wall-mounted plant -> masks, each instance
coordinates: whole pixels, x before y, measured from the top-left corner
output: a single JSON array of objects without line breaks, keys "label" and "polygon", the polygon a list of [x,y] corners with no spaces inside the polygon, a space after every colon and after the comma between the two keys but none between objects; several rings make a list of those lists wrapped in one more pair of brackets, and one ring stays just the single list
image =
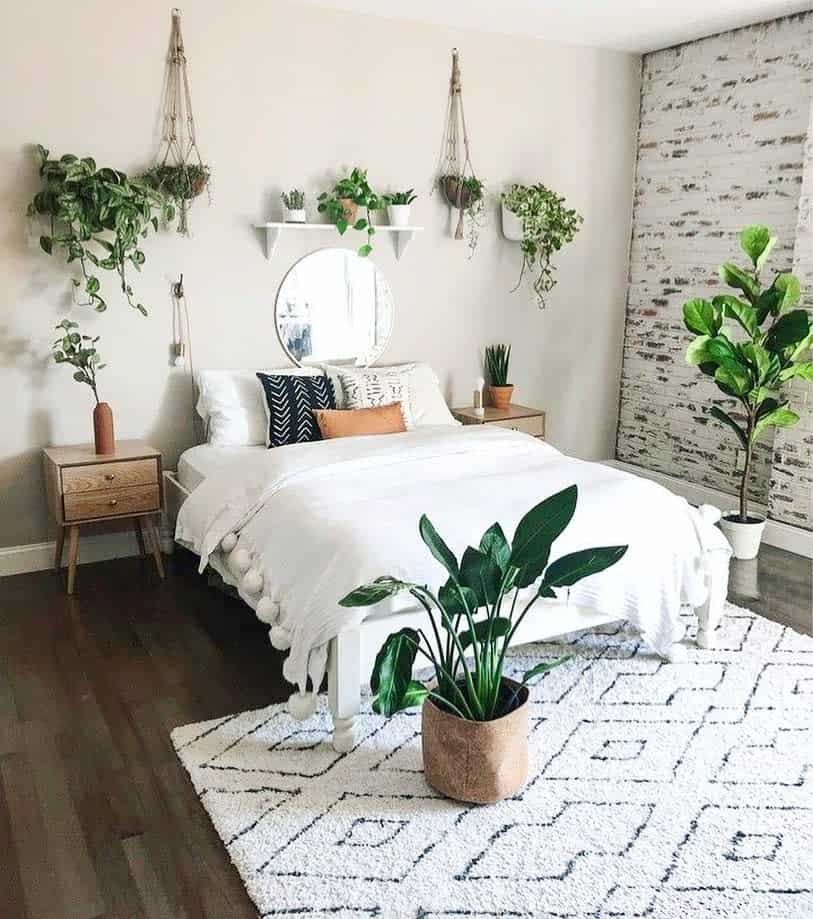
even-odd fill
[{"label": "wall-mounted plant", "polygon": [[[325,214],[336,227],[341,236],[351,227],[358,231],[367,231],[367,243],[358,248],[358,255],[365,257],[372,252],[372,237],[376,233],[371,221],[372,212],[381,209],[385,206],[384,199],[372,190],[367,179],[367,171],[356,167],[351,171],[350,175],[339,180],[334,186],[331,192],[324,192],[319,195],[318,211]],[[364,208],[366,217],[358,218],[358,208]]]},{"label": "wall-mounted plant", "polygon": [[416,200],[417,196],[414,192],[414,189],[407,190],[388,193],[383,196],[383,201],[387,208],[388,218],[390,225],[395,226],[404,227],[409,225],[410,219],[411,204]]},{"label": "wall-mounted plant", "polygon": [[290,192],[280,194],[284,209],[284,218],[285,222],[296,223],[305,223],[307,218],[305,207],[305,195],[304,191],[297,189],[292,189]]},{"label": "wall-mounted plant", "polygon": [[178,232],[188,235],[187,211],[190,203],[207,189],[210,181],[210,172],[208,167],[201,163],[184,163],[176,165],[164,163],[152,168],[142,175],[142,180],[157,190],[168,200],[172,201],[178,212]]},{"label": "wall-mounted plant", "polygon": [[[733,432],[745,458],[739,476],[739,511],[722,515],[721,527],[731,541],[736,558],[753,558],[757,553],[766,518],[749,513],[748,487],[753,447],[763,432],[773,427],[794,426],[800,419],[779,392],[793,377],[813,382],[813,364],[807,352],[813,347],[813,328],[805,308],[795,308],[801,299],[800,281],[791,273],[778,273],[769,287],[762,287],[759,274],[776,242],[767,227],[753,224],[740,233],[740,246],[753,264],[746,271],[728,262],[719,268],[720,279],[740,292],[740,296],[720,294],[711,299],[693,298],[684,304],[683,313],[685,326],[696,336],[687,349],[686,360],[712,379],[727,398],[734,400],[736,407],[732,414],[713,404],[708,413]],[[739,336],[724,324],[726,319],[733,319],[740,328]]]},{"label": "wall-mounted plant", "polygon": [[440,182],[444,195],[448,203],[459,211],[460,215],[459,229],[462,237],[464,218],[467,218],[467,238],[471,257],[476,249],[479,239],[479,233],[484,224],[485,212],[485,185],[480,179],[472,175],[447,174],[441,177]]},{"label": "wall-mounted plant", "polygon": [[[68,263],[77,262],[81,268],[87,301],[81,305],[93,306],[97,311],[104,311],[108,305],[100,293],[101,284],[92,267],[113,271],[119,275],[121,289],[130,305],[146,316],[147,309],[133,299],[133,291],[128,280],[129,266],[140,271],[146,257],[139,247],[141,239],[146,237],[151,227],[157,231],[160,217],[169,222],[174,216],[174,209],[157,190],[112,168],[98,168],[91,157],[79,158],[69,153],[56,160],[50,159],[48,150],[38,145],[42,187],[28,207],[29,216],[44,216],[50,221],[50,234],[40,236],[40,247],[49,255],[64,252]],[[83,283],[75,278],[72,283],[78,288]]]},{"label": "wall-mounted plant", "polygon": [[[566,205],[565,199],[539,183],[531,186],[514,184],[502,197],[504,229],[510,212],[521,222],[521,250],[523,258],[518,284],[512,290],[517,290],[521,284],[526,270],[535,274],[532,286],[540,308],[544,308],[546,295],[552,290],[556,283],[552,261],[554,254],[573,239],[583,221],[583,217]],[[506,232],[507,238],[516,238],[513,233]]]}]

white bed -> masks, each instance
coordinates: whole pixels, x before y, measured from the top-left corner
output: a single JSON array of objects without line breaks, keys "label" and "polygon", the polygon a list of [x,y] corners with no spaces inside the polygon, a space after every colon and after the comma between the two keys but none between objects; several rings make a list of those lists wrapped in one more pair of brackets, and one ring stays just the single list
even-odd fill
[{"label": "white bed", "polygon": [[730,549],[711,519],[656,484],[609,467],[570,459],[539,440],[501,428],[445,426],[380,437],[349,438],[276,448],[198,446],[184,454],[170,483],[180,509],[175,538],[219,572],[270,627],[272,644],[290,652],[283,673],[300,690],[291,697],[291,713],[306,718],[312,709],[312,688],[318,687],[327,666],[335,745],[340,751],[352,748],[361,689],[383,638],[400,627],[424,625],[425,614],[409,605],[410,597],[363,611],[338,608],[338,599],[360,583],[386,573],[438,586],[444,575],[416,536],[419,513],[427,512],[456,553],[472,542],[497,518],[509,535],[523,512],[563,486],[578,482],[581,498],[571,527],[556,542],[555,555],[592,545],[630,543],[624,562],[572,589],[567,598],[553,601],[516,636],[519,644],[623,619],[633,622],[658,654],[673,660],[685,655],[678,615],[681,604],[696,608],[699,619],[698,644],[710,647],[725,597]]}]

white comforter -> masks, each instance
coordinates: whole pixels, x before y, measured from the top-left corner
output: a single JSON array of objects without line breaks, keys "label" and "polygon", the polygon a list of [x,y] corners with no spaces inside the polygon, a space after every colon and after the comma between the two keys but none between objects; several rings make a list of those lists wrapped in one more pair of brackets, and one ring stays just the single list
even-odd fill
[{"label": "white comforter", "polygon": [[[606,466],[568,458],[546,443],[517,432],[490,426],[424,428],[401,434],[340,439],[282,447],[247,457],[239,476],[219,474],[206,479],[183,504],[177,523],[176,538],[201,556],[201,572],[209,561],[239,589],[242,597],[255,609],[262,596],[278,603],[277,635],[283,634],[291,649],[283,670],[287,680],[305,690],[308,675],[317,689],[324,673],[327,642],[341,630],[354,625],[375,610],[344,609],[336,602],[355,586],[385,574],[438,587],[447,576],[420,540],[417,521],[425,511],[457,556],[497,520],[510,538],[519,519],[538,501],[575,482],[579,488],[578,506],[571,524],[554,545],[551,557],[591,546],[629,544],[629,550],[618,564],[570,589],[570,602],[630,620],[656,650],[664,654],[679,637],[678,616],[681,604],[699,605],[704,599],[703,562],[708,552],[729,552],[724,536],[685,501],[655,483]],[[228,558],[219,545],[232,532],[240,538]],[[250,560],[252,572],[248,579],[242,571]]]}]

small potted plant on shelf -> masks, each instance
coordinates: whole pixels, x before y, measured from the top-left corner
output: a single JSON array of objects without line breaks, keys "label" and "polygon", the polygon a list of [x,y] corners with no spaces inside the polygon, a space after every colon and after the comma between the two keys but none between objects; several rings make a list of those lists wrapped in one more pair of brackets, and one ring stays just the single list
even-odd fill
[{"label": "small potted plant on shelf", "polygon": [[[504,676],[506,653],[520,626],[539,599],[555,599],[557,589],[568,587],[619,562],[628,546],[597,547],[569,553],[549,563],[552,544],[567,527],[574,514],[579,494],[575,484],[537,504],[520,521],[510,544],[498,522],[484,533],[477,548],[468,546],[459,562],[425,514],[420,518],[419,535],[449,577],[435,594],[425,586],[386,575],[355,589],[339,602],[344,607],[367,607],[401,592],[409,592],[426,611],[428,629],[403,628],[388,637],[378,653],[370,679],[375,712],[387,716],[422,703],[422,751],[426,781],[443,795],[466,802],[493,803],[517,791],[526,781],[528,765],[528,682],[564,662],[567,658],[537,664],[516,681]],[[434,669],[434,679],[429,685],[412,677],[418,653]]]},{"label": "small potted plant on shelf", "polygon": [[510,345],[498,344],[485,347],[485,365],[489,383],[488,388],[490,401],[493,407],[500,409],[507,409],[511,402],[514,386],[508,382],[508,377],[511,349]]},{"label": "small potted plant on shelf", "polygon": [[[763,433],[772,428],[794,426],[799,420],[799,415],[788,407],[788,400],[781,396],[782,387],[795,378],[813,382],[813,364],[807,352],[813,347],[813,333],[806,309],[793,309],[802,300],[800,281],[791,273],[777,273],[769,287],[761,286],[760,274],[776,241],[766,226],[752,224],[740,233],[740,246],[751,261],[751,267],[744,270],[731,263],[724,263],[719,269],[720,279],[742,295],[720,294],[711,299],[693,298],[683,305],[685,326],[696,336],[687,349],[686,360],[712,379],[725,397],[724,407],[714,404],[708,413],[733,432],[744,455],[739,485],[739,510],[723,514],[720,525],[732,546],[735,558],[749,559],[757,556],[766,518],[750,511],[748,490],[753,448]],[[740,335],[726,325],[727,318],[736,321]]]},{"label": "small potted plant on shelf", "polygon": [[202,163],[183,163],[177,164],[161,163],[148,170],[142,177],[143,181],[157,190],[167,199],[174,203],[179,216],[177,229],[180,234],[188,235],[188,209],[192,201],[203,193],[210,184],[210,169]]},{"label": "small potted plant on shelf", "polygon": [[307,219],[305,204],[305,192],[297,189],[292,189],[290,192],[280,194],[284,208],[284,222],[289,223],[305,223]]},{"label": "small potted plant on shelf", "polygon": [[395,192],[384,195],[383,199],[387,208],[388,218],[390,225],[400,227],[405,227],[409,225],[411,206],[412,202],[417,198],[413,188],[406,191]]},{"label": "small potted plant on shelf", "polygon": [[78,323],[64,318],[55,328],[61,335],[52,345],[53,356],[56,364],[66,363],[75,368],[73,375],[74,380],[88,385],[92,390],[96,403],[93,413],[94,441],[97,454],[111,454],[115,452],[115,443],[112,411],[108,403],[100,401],[98,394],[96,374],[106,366],[102,361],[96,346],[100,336],[91,337],[80,333]]},{"label": "small potted plant on shelf", "polygon": [[468,243],[471,257],[476,249],[479,239],[479,232],[483,225],[485,212],[485,184],[474,175],[454,175],[448,174],[440,177],[440,186],[448,203],[459,211],[459,219],[455,234],[456,239],[464,239],[464,218],[468,219]]},{"label": "small potted plant on shelf", "polygon": [[[367,172],[356,167],[351,171],[350,175],[339,180],[330,193],[324,192],[319,195],[318,212],[326,214],[329,220],[334,224],[341,236],[351,227],[358,231],[367,231],[367,243],[358,248],[358,254],[364,258],[372,252],[372,238],[375,233],[375,229],[372,223],[372,212],[384,208],[384,200],[373,191],[367,180]],[[358,208],[363,208],[366,216],[358,218]]]},{"label": "small potted plant on shelf", "polygon": [[555,268],[552,263],[553,255],[573,239],[584,219],[573,209],[566,207],[565,199],[540,183],[531,186],[515,184],[502,195],[502,216],[503,232],[507,239],[519,241],[523,259],[519,277],[515,290],[520,287],[526,270],[534,272],[533,288],[540,308],[544,308],[546,296],[556,284],[553,274]]}]

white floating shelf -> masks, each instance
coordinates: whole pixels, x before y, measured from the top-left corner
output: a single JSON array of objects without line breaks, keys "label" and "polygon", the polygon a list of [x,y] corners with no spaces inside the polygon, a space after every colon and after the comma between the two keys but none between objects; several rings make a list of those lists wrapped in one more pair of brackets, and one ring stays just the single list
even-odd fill
[{"label": "white floating shelf", "polygon": [[[328,223],[304,223],[282,222],[270,222],[255,225],[255,229],[265,231],[265,245],[266,257],[270,260],[274,254],[282,231],[331,231],[343,242],[353,239],[357,235],[366,237],[366,233],[362,231],[352,231],[351,227],[343,236],[338,234],[334,224]],[[384,233],[389,233],[393,234],[396,258],[400,260],[416,233],[423,230],[423,226],[406,226],[378,225],[374,224],[375,234]]]}]

